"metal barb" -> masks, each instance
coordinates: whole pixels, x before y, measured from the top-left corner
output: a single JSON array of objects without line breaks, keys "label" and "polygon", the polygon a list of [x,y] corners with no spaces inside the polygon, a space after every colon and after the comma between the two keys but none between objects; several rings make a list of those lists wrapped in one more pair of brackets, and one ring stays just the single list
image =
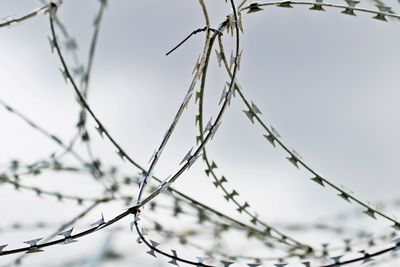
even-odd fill
[{"label": "metal barb", "polygon": [[220,262],[223,264],[223,267],[228,267],[236,262],[233,262],[221,260]]},{"label": "metal barb", "polygon": [[318,176],[311,178],[311,180],[322,186],[325,186],[323,180],[320,176],[316,175]]},{"label": "metal barb", "polygon": [[207,131],[211,131],[211,130],[214,125],[212,123],[212,117],[211,117],[206,126],[204,131],[207,132]]},{"label": "metal barb", "polygon": [[350,198],[349,200],[349,195],[346,193],[342,191],[343,192],[341,192],[337,195],[339,196],[343,199],[350,203],[351,203]]},{"label": "metal barb", "polygon": [[211,139],[213,139],[214,136],[220,126],[222,122],[222,121],[219,122],[214,124],[214,125],[210,132],[211,133],[210,138]]},{"label": "metal barb", "polygon": [[213,160],[210,166],[208,166],[208,167],[205,171],[205,172],[208,177],[210,173],[214,171],[212,170],[218,167],[217,166],[215,162]]},{"label": "metal barb", "polygon": [[217,187],[222,186],[222,183],[227,182],[227,180],[223,175],[220,180],[217,180],[213,182],[214,186]]},{"label": "metal barb", "polygon": [[362,212],[374,219],[376,219],[375,212],[375,211],[370,208],[367,208],[367,210]]},{"label": "metal barb", "polygon": [[0,254],[3,252],[4,248],[8,246],[8,244],[4,244],[6,245],[0,245]]},{"label": "metal barb", "polygon": [[97,221],[94,223],[90,225],[92,226],[96,226],[98,227],[104,224],[105,224],[103,213],[101,213],[101,218]]},{"label": "metal barb", "polygon": [[238,207],[237,210],[240,214],[241,213],[246,210],[247,207],[248,209],[249,205],[246,201],[243,205]]},{"label": "metal barb", "polygon": [[252,102],[251,103],[251,107],[254,112],[254,113],[261,114],[262,114],[262,113],[256,105]]},{"label": "metal barb", "polygon": [[263,10],[264,9],[260,7],[258,3],[251,3],[247,12],[248,14],[258,12]]},{"label": "metal barb", "polygon": [[176,250],[171,250],[173,254],[173,256],[172,260],[167,263],[169,263],[173,265],[179,266],[177,262],[177,258],[178,258]]},{"label": "metal barb", "polygon": [[236,196],[239,194],[234,190],[230,193],[226,193],[224,197],[228,202],[231,198],[233,201],[234,196]]},{"label": "metal barb", "polygon": [[51,48],[51,52],[53,53],[55,48],[55,43],[53,39],[48,36],[47,37]]},{"label": "metal barb", "polygon": [[298,163],[297,165],[298,159],[294,156],[293,155],[289,157],[286,158],[297,168],[299,168]]},{"label": "metal barb", "polygon": [[59,235],[60,235],[64,236],[65,240],[64,240],[63,244],[68,244],[73,243],[78,241],[73,239],[72,240],[71,236],[73,229],[73,228],[70,229],[65,231],[58,234]]},{"label": "metal barb", "polygon": [[154,151],[151,157],[148,162],[149,163],[156,157],[158,150],[157,149],[155,150]]},{"label": "metal barb", "polygon": [[193,147],[192,147],[185,156],[182,160],[179,165],[180,165],[186,161],[189,161],[192,157],[191,153],[193,149]]},{"label": "metal barb", "polygon": [[60,71],[66,83],[68,82],[68,77],[69,79],[67,72],[63,69],[59,68]]},{"label": "metal barb", "polygon": [[199,264],[195,265],[199,267],[203,265],[206,260],[208,260],[208,257],[196,257],[198,261],[198,263]]},{"label": "metal barb", "polygon": [[334,262],[334,264],[340,264],[340,259],[344,256],[342,255],[338,255],[340,256],[331,257],[331,258]]},{"label": "metal barb", "polygon": [[265,134],[263,135],[275,148],[276,146],[275,142],[274,142],[276,138],[275,138],[273,134]]},{"label": "metal barb", "polygon": [[40,252],[44,251],[42,250],[37,247],[37,243],[41,240],[42,240],[42,238],[38,238],[38,239],[31,240],[23,242],[29,245],[29,250],[25,253],[32,253]]},{"label": "metal barb", "polygon": [[293,2],[289,1],[285,1],[283,2],[282,2],[276,5],[279,7],[288,8],[292,8],[294,7],[290,4]]},{"label": "metal barb", "polygon": [[27,244],[31,247],[33,247],[37,246],[37,243],[41,240],[43,239],[41,238],[37,238],[39,239],[28,240],[30,241],[26,241],[22,242]]}]

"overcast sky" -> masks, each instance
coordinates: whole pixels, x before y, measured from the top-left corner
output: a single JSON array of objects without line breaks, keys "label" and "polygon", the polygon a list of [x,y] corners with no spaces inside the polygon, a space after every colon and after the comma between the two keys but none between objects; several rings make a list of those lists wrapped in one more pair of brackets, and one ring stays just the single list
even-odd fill
[{"label": "overcast sky", "polygon": [[[264,12],[243,16],[244,33],[241,40],[243,55],[238,79],[247,97],[257,105],[265,122],[277,129],[285,143],[294,149],[316,170],[335,183],[351,190],[363,200],[377,203],[382,200],[388,201],[398,196],[400,167],[399,162],[400,139],[398,73],[400,56],[397,52],[400,42],[398,22],[383,22],[371,19],[371,14],[360,14],[356,17],[341,14],[339,9],[329,9],[325,12],[312,12],[301,6],[293,9],[266,7]],[[195,29],[205,27],[198,1],[171,0],[165,1],[110,1],[104,13],[90,85],[89,102],[100,119],[127,152],[144,167],[154,150],[159,144],[191,82],[193,65],[202,51],[204,34],[197,34],[167,58],[164,54]],[[285,159],[287,155],[280,149],[274,149],[263,136],[264,132],[260,126],[249,121],[242,111],[245,107],[238,96],[226,112],[220,130],[207,147],[209,156],[218,164],[218,174],[224,174],[231,183],[227,186],[240,192],[240,199],[248,201],[266,222],[311,222],[338,212],[358,209],[335,196],[335,191],[315,185],[304,170],[297,170]],[[60,64],[56,54],[52,54],[47,38],[50,34],[48,17],[40,16],[16,26],[0,29],[0,98],[29,116],[34,121],[67,141],[74,133],[78,109],[72,87],[65,82],[59,70]],[[14,116],[0,108],[0,164],[4,167],[12,158],[29,162],[44,157],[57,150],[56,146]],[[72,217],[81,208],[53,203],[46,199],[37,200],[4,186],[0,190],[1,224],[41,219],[58,222]],[[98,9],[98,1],[67,0],[58,14],[78,43],[80,59],[86,63],[94,16]],[[155,174],[165,178],[174,171],[185,154],[194,145],[197,131],[193,122],[197,108],[192,100],[164,153]],[[235,216],[234,206],[224,201],[222,193],[213,187],[210,179],[204,175],[204,163],[199,162],[176,182],[176,187],[198,199]],[[227,75],[218,65],[213,52],[206,89],[205,120],[216,114],[218,103]],[[112,146],[92,131],[95,152],[103,161],[119,165],[127,172],[135,174],[137,170],[120,161]],[[0,2],[0,17],[22,15],[39,6],[36,1],[18,1]],[[212,24],[215,29],[230,11],[228,4],[221,0],[207,0]],[[368,227],[380,233],[389,224],[382,220],[366,220],[358,227]],[[35,236],[14,233],[6,236],[9,242],[20,242]],[[34,257],[31,264],[40,264],[63,250]],[[72,178],[60,175],[63,182],[47,180],[51,188],[60,188]],[[98,191],[82,187],[67,189],[75,193],[93,194]],[[226,35],[224,39],[230,50],[232,38]],[[47,211],[58,211],[61,206],[66,212],[51,214]],[[353,220],[351,225],[357,229],[359,221]],[[0,265],[13,258],[0,259]],[[132,249],[137,254],[143,254],[143,250]],[[128,221],[119,223],[127,227]],[[90,120],[89,129],[95,126]],[[134,186],[132,195],[137,194]]]}]

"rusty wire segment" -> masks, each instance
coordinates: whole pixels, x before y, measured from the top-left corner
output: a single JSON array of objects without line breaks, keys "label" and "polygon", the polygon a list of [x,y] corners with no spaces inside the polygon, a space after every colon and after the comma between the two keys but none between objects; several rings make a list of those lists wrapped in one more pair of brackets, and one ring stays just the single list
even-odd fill
[{"label": "rusty wire segment", "polygon": [[[78,43],[70,34],[56,14],[63,8],[63,1],[41,1],[42,6],[21,16],[12,16],[0,21],[0,28],[11,28],[15,25],[43,15],[48,17],[50,50],[59,63],[61,73],[69,88],[75,94],[79,108],[75,134],[66,141],[42,127],[9,103],[0,99],[0,106],[55,144],[59,151],[29,163],[13,160],[0,167],[0,184],[22,193],[30,192],[39,197],[46,197],[56,202],[71,201],[85,208],[68,221],[56,224],[43,221],[36,223],[16,223],[6,226],[0,226],[0,232],[25,231],[31,229],[56,229],[54,233],[44,238],[27,239],[23,245],[10,249],[0,240],[0,257],[12,254],[20,255],[4,267],[22,263],[23,258],[59,244],[71,244],[86,236],[102,231],[112,235],[124,234],[127,227],[122,227],[120,220],[132,215],[130,230],[136,234],[137,243],[148,248],[147,253],[154,257],[162,256],[171,265],[185,264],[196,266],[229,266],[243,263],[247,266],[277,266],[333,267],[355,263],[378,263],[397,259],[400,242],[398,235],[400,221],[385,211],[359,199],[355,194],[336,184],[334,178],[325,178],[284,142],[277,130],[263,120],[261,109],[246,96],[238,77],[242,55],[243,23],[244,17],[257,13],[261,14],[269,7],[293,8],[297,6],[307,6],[313,11],[340,10],[342,14],[354,16],[358,13],[371,14],[373,19],[385,21],[389,18],[395,21],[400,18],[391,8],[380,1],[374,0],[376,9],[358,8],[359,1],[347,0],[345,5],[320,1],[276,1],[266,2],[225,0],[230,11],[217,28],[213,28],[204,0],[199,0],[200,8],[206,25],[194,31],[166,54],[176,50],[193,35],[203,32],[204,38],[203,50],[196,63],[191,82],[164,136],[156,147],[147,168],[140,165],[128,151],[118,141],[89,103],[90,79],[103,18],[109,1],[100,0],[94,23],[86,67],[77,55]],[[364,208],[364,214],[374,219],[381,218],[390,222],[393,229],[377,234],[346,226],[331,219],[324,223],[307,224],[295,223],[280,224],[264,220],[248,201],[239,200],[240,188],[232,189],[226,176],[218,174],[217,160],[212,159],[206,148],[216,134],[232,101],[241,101],[245,108],[243,112],[252,124],[260,126],[265,132],[263,138],[274,147],[279,147],[288,154],[287,160],[297,168],[301,167],[312,175],[311,180],[322,186],[331,188],[340,198]],[[191,101],[193,94],[197,110],[195,120],[199,134],[192,140],[195,144],[184,156],[177,169],[167,178],[161,179],[154,174],[163,152]],[[227,202],[233,205],[239,216],[243,214],[247,222],[243,222],[196,199],[174,188],[172,184],[195,164],[201,164],[201,158],[205,167],[205,174]],[[46,172],[65,173],[90,177],[104,189],[95,197],[67,193],[29,184],[32,177],[39,177]],[[219,102],[219,106],[214,118],[205,118],[204,104],[207,87],[207,74],[214,49],[218,65],[222,66],[228,77]],[[88,117],[93,120],[98,133],[134,171],[135,175],[125,174],[115,166],[110,166],[98,159],[93,151],[89,127]],[[238,234],[248,241],[254,242],[266,252],[278,252],[278,256],[258,256],[227,252],[222,241],[230,239],[232,234]],[[343,242],[339,245],[328,242],[315,246],[307,244],[307,240],[298,239],[296,233],[306,231],[315,232],[320,231],[329,232],[342,237]],[[127,209],[110,218],[92,214],[94,209],[110,203],[124,203]],[[110,250],[107,240],[99,249],[99,254],[90,260],[68,259],[64,266],[72,266],[106,259]],[[171,220],[178,220],[183,217],[193,221],[189,229],[178,231],[165,222],[166,212]],[[74,231],[74,225],[90,215],[97,218],[93,224],[82,230]],[[229,37],[235,46],[230,53],[225,51],[224,43]],[[195,259],[191,256],[186,256],[186,251],[191,249],[203,254]],[[65,51],[70,51],[74,63],[69,65]],[[170,249],[169,241],[174,244],[179,243],[182,249]],[[117,254],[113,260],[128,257],[129,253]],[[63,161],[67,156],[74,160],[74,165]],[[79,141],[83,142],[84,152],[78,149]],[[393,205],[397,207],[400,201],[394,200]],[[163,241],[155,241],[154,234]],[[210,239],[204,245],[203,239]]]}]

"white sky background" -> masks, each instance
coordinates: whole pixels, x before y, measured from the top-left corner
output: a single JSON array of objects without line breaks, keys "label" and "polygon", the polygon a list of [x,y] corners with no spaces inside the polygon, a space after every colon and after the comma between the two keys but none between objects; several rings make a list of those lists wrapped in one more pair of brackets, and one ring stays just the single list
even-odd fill
[{"label": "white sky background", "polygon": [[[291,9],[268,7],[264,12],[243,16],[244,30],[241,41],[243,53],[239,79],[246,95],[263,111],[262,118],[277,129],[285,141],[319,172],[336,183],[350,189],[362,199],[375,203],[396,198],[398,192],[400,135],[398,98],[400,55],[396,52],[400,42],[398,22],[386,23],[370,19],[370,15],[344,16],[335,8],[322,13],[308,11],[304,6]],[[191,72],[203,45],[203,34],[198,34],[167,58],[165,53],[192,31],[205,25],[197,1],[170,0],[166,1],[110,1],[104,15],[91,80],[89,102],[100,119],[128,154],[144,166],[162,138],[186,92],[192,78]],[[229,188],[239,189],[241,199],[248,201],[266,222],[311,222],[321,217],[356,208],[336,197],[334,192],[309,181],[305,172],[297,170],[285,159],[287,155],[271,146],[262,135],[261,127],[251,124],[242,111],[244,105],[236,97],[225,115],[219,132],[208,146],[209,157],[217,162],[219,174],[224,174],[230,182]],[[0,98],[27,115],[40,125],[67,141],[73,134],[78,109],[72,87],[64,82],[59,70],[60,64],[56,54],[51,54],[47,38],[50,34],[47,16],[40,16],[20,25],[0,30]],[[2,167],[14,158],[29,162],[51,154],[57,147],[14,116],[0,109],[0,163]],[[0,191],[1,225],[17,221],[25,222],[43,220],[58,222],[72,217],[82,208],[69,204],[59,204],[45,198],[37,200],[32,195],[15,192],[8,186],[1,186]],[[85,63],[92,30],[92,20],[98,8],[97,1],[67,0],[58,14],[78,43],[81,57]],[[182,158],[195,143],[194,115],[197,109],[193,100],[165,151],[155,174],[164,178],[176,170]],[[176,187],[192,196],[236,217],[234,209],[211,184],[211,179],[204,176],[204,164],[200,161],[176,182]],[[206,123],[209,117],[216,114],[218,101],[227,77],[214,58],[211,63],[206,91]],[[44,178],[48,188],[63,188],[72,194],[94,195],[102,190],[87,178],[58,175]],[[26,260],[28,266],[41,266],[49,259],[57,259],[60,252],[78,256],[82,249],[95,251],[93,244],[105,238],[106,234],[96,234],[70,247],[56,248]],[[104,162],[116,164],[133,175],[137,170],[121,162],[111,145],[91,131],[95,151]],[[40,5],[33,1],[7,1],[1,0],[0,17],[24,14]],[[207,1],[215,29],[230,11],[225,1]],[[39,233],[0,234],[0,243],[16,243],[44,235]],[[153,262],[135,242],[135,235],[128,237],[133,255],[129,262]],[[369,227],[380,233],[388,224],[382,220],[374,220],[352,221],[352,227]],[[106,207],[110,217],[119,212],[123,206]],[[98,220],[100,209],[88,217],[88,222]],[[0,258],[0,265],[9,262],[13,257]],[[118,223],[128,228],[129,220]],[[314,242],[317,237],[308,236],[308,242]],[[89,129],[95,125],[90,120]]]}]

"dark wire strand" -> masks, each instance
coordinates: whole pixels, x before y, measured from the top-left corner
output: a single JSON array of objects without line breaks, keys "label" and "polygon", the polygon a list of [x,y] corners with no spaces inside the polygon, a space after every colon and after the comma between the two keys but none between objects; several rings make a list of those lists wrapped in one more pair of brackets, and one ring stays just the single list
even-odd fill
[{"label": "dark wire strand", "polygon": [[204,28],[200,28],[194,31],[190,34],[182,41],[172,49],[168,52],[166,53],[166,57],[167,56],[177,49],[182,45],[191,37],[196,34],[200,32],[203,32],[207,30],[211,31],[218,34],[222,35],[222,32],[218,30],[210,28],[209,29],[206,25]]}]

